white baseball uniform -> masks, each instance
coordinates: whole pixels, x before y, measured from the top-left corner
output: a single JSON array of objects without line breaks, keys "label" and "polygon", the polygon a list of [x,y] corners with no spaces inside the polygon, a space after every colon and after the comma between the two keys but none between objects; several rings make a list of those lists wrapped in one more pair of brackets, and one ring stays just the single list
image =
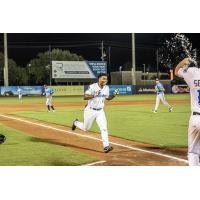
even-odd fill
[{"label": "white baseball uniform", "polygon": [[23,92],[22,94],[22,89],[20,88],[19,87],[17,91],[18,93],[18,97],[20,101],[22,98]]},{"label": "white baseball uniform", "polygon": [[161,100],[163,104],[169,108],[171,108],[171,107],[165,99],[164,92],[165,90],[162,84],[160,82],[156,84],[155,89],[157,94],[156,99],[156,103],[154,111],[155,110],[156,112],[159,106]]},{"label": "white baseball uniform", "polygon": [[189,165],[191,166],[195,166],[199,165],[200,147],[200,69],[195,67],[191,67],[186,70],[183,68],[179,69],[178,73],[179,77],[185,78],[184,79],[190,88],[191,104],[191,116],[189,121],[188,136],[188,155]]},{"label": "white baseball uniform", "polygon": [[46,105],[48,106],[52,106],[53,105],[52,100],[52,96],[54,92],[51,88],[47,88],[47,90],[46,88],[44,94],[46,94]]},{"label": "white baseball uniform", "polygon": [[95,84],[90,85],[88,89],[85,93],[86,94],[96,96],[92,99],[88,100],[87,106],[85,107],[84,112],[84,122],[75,121],[75,126],[84,131],[89,130],[91,127],[95,119],[96,119],[97,124],[99,127],[101,134],[103,145],[105,147],[109,146],[108,132],[107,127],[107,122],[105,114],[103,109],[105,100],[109,97],[109,87],[107,86],[105,86],[102,88],[99,87],[98,83],[93,83]]},{"label": "white baseball uniform", "polygon": [[47,97],[46,95],[46,105],[48,106],[52,106],[52,95],[48,95]]}]

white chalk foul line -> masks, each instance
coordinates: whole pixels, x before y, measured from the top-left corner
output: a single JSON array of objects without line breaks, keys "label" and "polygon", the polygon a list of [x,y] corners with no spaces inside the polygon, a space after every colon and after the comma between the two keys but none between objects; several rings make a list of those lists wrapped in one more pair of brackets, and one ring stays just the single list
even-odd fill
[{"label": "white chalk foul line", "polygon": [[99,164],[105,163],[107,161],[99,161],[95,162],[83,165],[81,166],[93,166]]},{"label": "white chalk foul line", "polygon": [[[0,113],[0,117],[6,118],[14,120],[19,121],[30,124],[42,127],[49,129],[55,130],[61,132],[75,135],[80,137],[87,138],[98,141],[101,141],[102,143],[102,140],[98,138],[87,135],[82,134],[70,131],[65,130],[58,128],[57,128],[47,125],[39,123],[37,123],[26,120],[19,118],[14,117],[1,114]],[[121,147],[133,150],[155,155],[171,159],[182,162],[187,163],[188,163],[188,161],[184,159],[183,159],[173,156],[161,153],[156,152],[143,149],[135,147],[134,147],[127,145],[120,144],[120,143],[111,142],[109,143],[120,147]]]}]

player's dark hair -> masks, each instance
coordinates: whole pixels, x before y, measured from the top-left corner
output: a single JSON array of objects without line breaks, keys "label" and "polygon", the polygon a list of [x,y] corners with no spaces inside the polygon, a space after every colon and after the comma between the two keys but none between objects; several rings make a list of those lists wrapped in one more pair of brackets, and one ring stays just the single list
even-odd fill
[{"label": "player's dark hair", "polygon": [[100,78],[103,76],[104,76],[108,77],[109,75],[105,73],[100,73],[97,78],[99,79]]}]

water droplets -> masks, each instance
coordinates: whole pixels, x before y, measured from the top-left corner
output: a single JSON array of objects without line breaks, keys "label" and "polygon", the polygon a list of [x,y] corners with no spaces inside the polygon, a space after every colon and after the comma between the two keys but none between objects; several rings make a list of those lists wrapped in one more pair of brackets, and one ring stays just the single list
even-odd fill
[{"label": "water droplets", "polygon": [[183,34],[177,33],[179,34],[174,34],[170,39],[165,41],[163,45],[159,50],[159,60],[161,64],[169,68],[174,67],[183,59],[187,57],[188,57],[192,60],[195,65],[197,65],[197,51],[196,49],[192,49],[192,44],[187,37]]}]

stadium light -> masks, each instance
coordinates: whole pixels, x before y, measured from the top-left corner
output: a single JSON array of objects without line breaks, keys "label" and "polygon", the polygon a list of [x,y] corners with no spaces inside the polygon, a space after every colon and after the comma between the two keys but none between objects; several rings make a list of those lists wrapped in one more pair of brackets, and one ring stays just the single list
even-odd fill
[{"label": "stadium light", "polygon": [[28,66],[28,77],[29,85],[31,85],[31,80],[30,73],[31,63],[29,63]]},{"label": "stadium light", "polygon": [[143,75],[144,73],[143,78],[144,76],[144,84],[145,82],[145,78],[146,80],[145,76],[146,74],[145,75],[146,71],[146,66],[147,65],[143,64],[144,71]]},{"label": "stadium light", "polygon": [[156,59],[157,73],[157,78],[159,78],[159,50],[157,48],[156,53]]},{"label": "stadium light", "polygon": [[8,86],[9,85],[8,76],[8,56],[7,41],[7,33],[4,33],[4,86]]},{"label": "stadium light", "polygon": [[104,42],[102,40],[101,45],[101,60],[104,61],[105,56],[106,58],[106,53],[104,51]]},{"label": "stadium light", "polygon": [[132,33],[132,85],[136,85],[136,80],[135,73],[136,69],[135,62],[135,33]]},{"label": "stadium light", "polygon": [[49,75],[50,73],[49,78],[49,83],[51,87],[52,83],[52,78],[51,75],[52,77],[51,64],[52,61],[51,56],[51,44],[49,44]]}]

